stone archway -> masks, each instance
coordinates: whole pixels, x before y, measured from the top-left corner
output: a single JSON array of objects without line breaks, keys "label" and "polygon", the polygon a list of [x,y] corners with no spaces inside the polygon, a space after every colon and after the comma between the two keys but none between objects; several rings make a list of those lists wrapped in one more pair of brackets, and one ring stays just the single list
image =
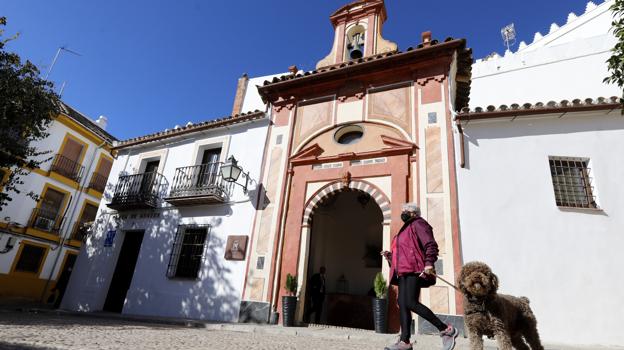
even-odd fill
[{"label": "stone archway", "polygon": [[[390,241],[390,229],[391,203],[389,198],[376,186],[364,180],[343,181],[336,181],[328,184],[320,189],[309,198],[305,206],[301,231],[301,241],[298,265],[298,273],[300,277],[300,300],[306,301],[307,282],[311,276],[310,268],[314,269],[314,259],[311,258],[315,250],[314,241],[318,234],[318,226],[321,222],[318,215],[325,210],[325,206],[349,193],[354,192],[367,195],[380,214],[376,220],[381,236],[377,236],[383,247],[376,246],[380,248],[389,249]],[[297,316],[299,321],[303,321],[305,304],[301,301]],[[358,277],[361,284],[370,279],[372,284],[372,278],[366,273]],[[389,273],[387,264],[376,267],[385,275]],[[316,226],[314,222],[315,213],[317,218]]]},{"label": "stone archway", "polygon": [[358,190],[369,194],[376,202],[382,211],[384,222],[384,224],[389,223],[391,216],[391,212],[390,201],[386,195],[374,185],[364,180],[353,180],[345,184],[345,181],[336,181],[327,185],[316,192],[308,201],[305,207],[303,218],[303,225],[311,225],[311,219],[315,209],[325,200],[336,193],[347,190]]}]

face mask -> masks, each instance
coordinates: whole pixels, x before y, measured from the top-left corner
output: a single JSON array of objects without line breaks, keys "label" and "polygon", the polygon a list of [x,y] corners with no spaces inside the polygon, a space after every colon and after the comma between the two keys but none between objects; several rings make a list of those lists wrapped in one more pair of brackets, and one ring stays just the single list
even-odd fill
[{"label": "face mask", "polygon": [[411,214],[407,213],[402,213],[401,215],[401,219],[403,222],[407,222],[408,220],[412,218]]}]

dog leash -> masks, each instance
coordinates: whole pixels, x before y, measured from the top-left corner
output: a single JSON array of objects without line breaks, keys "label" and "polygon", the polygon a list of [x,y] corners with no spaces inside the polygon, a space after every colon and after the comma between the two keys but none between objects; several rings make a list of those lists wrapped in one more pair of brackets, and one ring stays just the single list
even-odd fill
[{"label": "dog leash", "polygon": [[432,275],[439,279],[456,290],[456,291],[461,292],[460,289],[453,284],[449,282],[435,273],[432,273]]}]

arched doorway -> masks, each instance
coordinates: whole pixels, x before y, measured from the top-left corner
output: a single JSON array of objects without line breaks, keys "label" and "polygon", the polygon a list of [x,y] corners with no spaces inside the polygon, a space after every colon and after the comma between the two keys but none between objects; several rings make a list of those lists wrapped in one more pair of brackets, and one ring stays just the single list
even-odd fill
[{"label": "arched doorway", "polygon": [[[387,271],[379,253],[387,244],[387,238],[389,218],[389,202],[385,196],[370,184],[363,182],[356,182],[347,187],[340,184],[330,185],[308,203],[305,220],[308,228],[304,233],[303,258],[301,269],[305,278],[303,282],[304,306],[300,315],[305,322],[326,324],[336,326],[370,329],[374,328],[372,313],[373,279],[378,272]],[[325,284],[325,296],[320,320],[311,312],[312,301],[309,282],[313,275],[319,272],[321,266],[326,267]]]}]

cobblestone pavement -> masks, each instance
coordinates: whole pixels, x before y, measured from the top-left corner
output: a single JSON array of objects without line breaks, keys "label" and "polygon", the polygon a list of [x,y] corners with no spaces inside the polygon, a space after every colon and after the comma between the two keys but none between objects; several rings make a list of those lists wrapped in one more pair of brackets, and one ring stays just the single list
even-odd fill
[{"label": "cobblestone pavement", "polygon": [[[382,349],[397,338],[392,335],[377,335],[372,332],[323,328],[284,328],[276,326],[226,325],[207,325],[203,327],[189,327],[138,322],[112,318],[90,317],[49,313],[16,312],[0,311],[0,349],[20,350],[51,349],[260,349],[358,349],[363,350]],[[436,336],[418,336],[418,343],[414,349],[440,349],[440,339]],[[459,339],[456,349],[461,350],[468,349],[466,339]],[[560,347],[547,346],[547,349],[565,349]],[[497,349],[490,345],[487,349]]]}]

